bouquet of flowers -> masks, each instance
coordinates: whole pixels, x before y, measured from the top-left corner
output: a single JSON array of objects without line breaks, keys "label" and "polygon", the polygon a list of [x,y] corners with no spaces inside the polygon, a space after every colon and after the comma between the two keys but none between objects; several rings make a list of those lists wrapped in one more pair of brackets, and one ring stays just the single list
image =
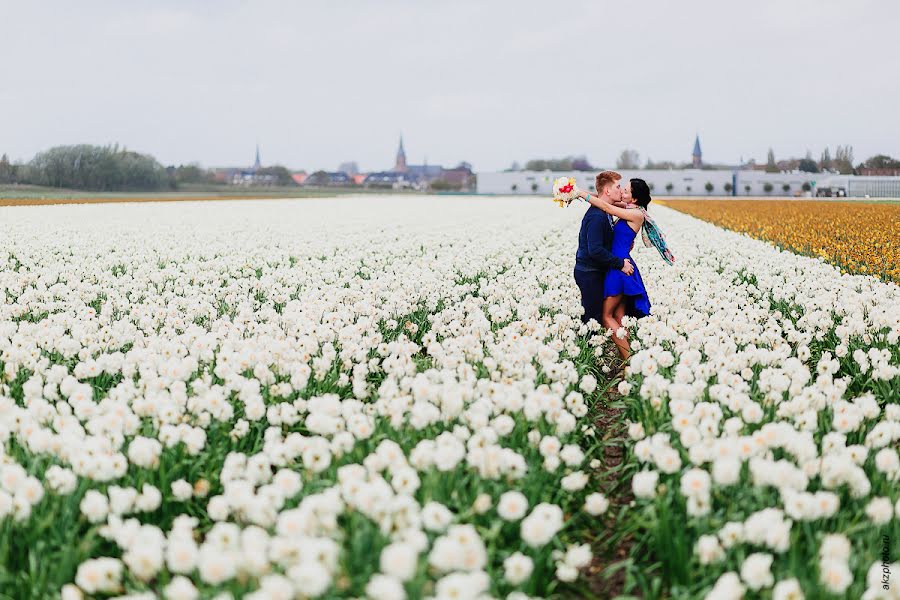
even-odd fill
[{"label": "bouquet of flowers", "polygon": [[575,178],[569,177],[561,177],[554,180],[553,187],[553,191],[554,195],[553,200],[561,207],[567,207],[572,201],[576,199],[579,192],[577,187]]}]

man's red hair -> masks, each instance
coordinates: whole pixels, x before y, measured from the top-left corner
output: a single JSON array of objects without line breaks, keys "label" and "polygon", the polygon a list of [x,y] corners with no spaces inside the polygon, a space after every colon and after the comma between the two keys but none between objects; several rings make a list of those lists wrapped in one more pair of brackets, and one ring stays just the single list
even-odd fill
[{"label": "man's red hair", "polygon": [[622,177],[619,173],[612,171],[603,171],[596,176],[596,190],[598,194],[602,194],[606,186],[614,183],[622,179]]}]

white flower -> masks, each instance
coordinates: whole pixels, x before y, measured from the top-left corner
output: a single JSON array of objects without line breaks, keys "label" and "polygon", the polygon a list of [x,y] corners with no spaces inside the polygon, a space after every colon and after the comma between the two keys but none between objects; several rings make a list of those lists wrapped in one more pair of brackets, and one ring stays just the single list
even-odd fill
[{"label": "white flower", "polygon": [[385,547],[382,551],[380,559],[380,568],[382,572],[401,581],[407,581],[415,575],[418,561],[418,554],[410,545],[402,543],[393,543]]},{"label": "white flower", "polygon": [[759,590],[763,588],[772,586],[774,582],[774,578],[771,572],[771,567],[773,560],[773,555],[765,553],[754,553],[747,556],[741,566],[741,578],[751,590]]},{"label": "white flower", "polygon": [[792,578],[780,581],[774,586],[772,594],[773,600],[804,600],[805,597],[798,581],[796,578]]},{"label": "white flower", "polygon": [[524,542],[532,547],[539,547],[548,543],[556,534],[563,525],[563,512],[557,505],[542,503],[537,505],[527,517],[521,522],[521,536]]},{"label": "white flower", "polygon": [[851,547],[850,540],[845,536],[841,534],[830,534],[825,536],[819,550],[819,556],[823,561],[827,559],[832,559],[844,562],[849,559],[851,552]]},{"label": "white flower", "polygon": [[593,557],[589,544],[581,544],[579,545],[570,545],[562,559],[564,563],[578,569],[585,567],[589,565]]},{"label": "white flower", "polygon": [[164,591],[165,597],[170,600],[195,600],[200,595],[198,591],[190,580],[182,576],[176,576],[165,586]]},{"label": "white flower", "polygon": [[80,589],[89,594],[106,593],[113,593],[120,590],[123,565],[119,560],[112,558],[99,558],[85,561],[79,565],[74,582]]},{"label": "white flower", "polygon": [[311,597],[316,597],[324,593],[331,585],[331,578],[327,570],[323,569],[320,564],[312,562],[303,562],[293,566],[288,569],[287,575],[294,583],[296,590],[301,594]]},{"label": "white flower", "polygon": [[567,582],[571,582],[576,580],[578,576],[578,571],[575,567],[564,562],[562,562],[557,564],[555,575],[560,581]]},{"label": "white flower", "polygon": [[504,573],[504,577],[508,583],[515,586],[521,584],[529,578],[533,570],[533,560],[519,552],[515,552],[503,561]]},{"label": "white flower", "polygon": [[689,498],[704,499],[708,497],[710,489],[710,483],[711,479],[709,475],[705,470],[695,468],[687,471],[682,475],[680,488],[683,495]]},{"label": "white flower", "polygon": [[526,513],[528,509],[528,501],[523,493],[516,491],[509,491],[502,494],[497,505],[497,511],[499,516],[503,519],[509,521],[513,521],[521,519]]},{"label": "white flower", "polygon": [[235,558],[231,552],[223,552],[216,548],[204,549],[200,554],[197,566],[201,580],[207,584],[216,585],[223,583],[236,575],[237,571],[237,566]]},{"label": "white flower", "polygon": [[893,515],[893,507],[889,498],[883,497],[873,498],[867,505],[865,510],[866,514],[872,521],[875,525],[882,525],[889,522]]},{"label": "white flower", "polygon": [[62,587],[61,592],[61,600],[83,600],[83,595],[80,589],[76,586],[72,584],[67,584]]},{"label": "white flower", "polygon": [[642,471],[633,475],[632,484],[632,489],[635,496],[639,498],[648,499],[652,498],[656,496],[656,491],[659,475],[657,471]]},{"label": "white flower", "polygon": [[630,423],[628,427],[628,434],[631,439],[636,441],[644,438],[646,436],[643,424],[639,422],[634,423]]},{"label": "white flower", "polygon": [[397,579],[388,575],[374,574],[366,585],[365,589],[367,597],[376,600],[405,600],[407,596],[402,583]]},{"label": "white flower", "polygon": [[715,535],[701,535],[698,539],[695,545],[694,550],[701,564],[705,565],[720,561],[725,558],[725,553],[718,539]]},{"label": "white flower", "polygon": [[427,503],[422,510],[423,525],[427,530],[440,532],[445,530],[453,520],[453,513],[443,505],[432,501]]},{"label": "white flower", "polygon": [[582,378],[579,387],[584,393],[588,394],[592,394],[596,390],[597,386],[597,380],[593,376],[589,374],[585,374]]},{"label": "white flower", "polygon": [[745,587],[736,573],[729,571],[720,576],[711,590],[705,597],[706,600],[739,600],[744,597]]},{"label": "white flower", "polygon": [[483,514],[487,512],[491,508],[492,504],[492,499],[490,495],[485,493],[480,493],[476,498],[473,504],[473,510],[478,514]]},{"label": "white flower", "polygon": [[595,492],[590,494],[586,497],[584,508],[587,513],[594,516],[600,515],[606,512],[609,507],[609,502],[603,494]]},{"label": "white flower", "polygon": [[105,519],[109,511],[109,503],[105,495],[95,490],[89,490],[82,499],[80,506],[81,513],[92,523],[99,523]]},{"label": "white flower", "polygon": [[853,576],[845,561],[833,558],[828,558],[821,561],[819,568],[820,578],[821,583],[831,592],[835,594],[843,594],[853,581]]},{"label": "white flower", "polygon": [[183,501],[189,500],[193,495],[193,486],[188,482],[182,479],[174,481],[171,485],[172,495],[176,500]]},{"label": "white flower", "polygon": [[588,477],[583,471],[576,471],[564,477],[563,477],[560,483],[562,488],[568,492],[572,492],[580,490],[584,488],[588,481]]},{"label": "white flower", "polygon": [[741,467],[741,462],[736,458],[730,457],[718,458],[713,462],[712,471],[712,477],[716,484],[721,485],[731,485],[737,483],[740,477]]}]

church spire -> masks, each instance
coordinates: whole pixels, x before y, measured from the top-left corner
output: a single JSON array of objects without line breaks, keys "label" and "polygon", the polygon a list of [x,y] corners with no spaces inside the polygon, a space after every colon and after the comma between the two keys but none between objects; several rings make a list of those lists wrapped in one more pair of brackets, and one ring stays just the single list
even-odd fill
[{"label": "church spire", "polygon": [[692,153],[693,163],[693,167],[698,169],[702,167],[702,154],[699,139],[699,134],[697,134],[695,138],[694,148]]},{"label": "church spire", "polygon": [[394,170],[398,172],[405,172],[407,169],[407,163],[406,156],[403,144],[402,133],[400,136],[399,143],[398,152],[397,150],[395,165]]},{"label": "church spire", "polygon": [[261,165],[259,147],[258,143],[257,142],[256,148],[256,152],[254,166],[254,170],[259,170],[261,167]]}]

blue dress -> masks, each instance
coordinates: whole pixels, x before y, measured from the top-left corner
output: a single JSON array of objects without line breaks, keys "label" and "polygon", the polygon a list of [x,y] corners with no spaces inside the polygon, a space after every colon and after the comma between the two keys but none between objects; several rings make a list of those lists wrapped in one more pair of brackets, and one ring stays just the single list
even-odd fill
[{"label": "blue dress", "polygon": [[612,252],[615,256],[625,259],[629,259],[634,266],[634,271],[632,275],[627,275],[620,270],[609,270],[605,276],[604,287],[604,297],[616,296],[623,293],[627,315],[639,318],[650,314],[650,302],[635,261],[630,257],[630,250],[637,234],[624,219],[619,219],[613,229],[614,235],[612,247]]}]

